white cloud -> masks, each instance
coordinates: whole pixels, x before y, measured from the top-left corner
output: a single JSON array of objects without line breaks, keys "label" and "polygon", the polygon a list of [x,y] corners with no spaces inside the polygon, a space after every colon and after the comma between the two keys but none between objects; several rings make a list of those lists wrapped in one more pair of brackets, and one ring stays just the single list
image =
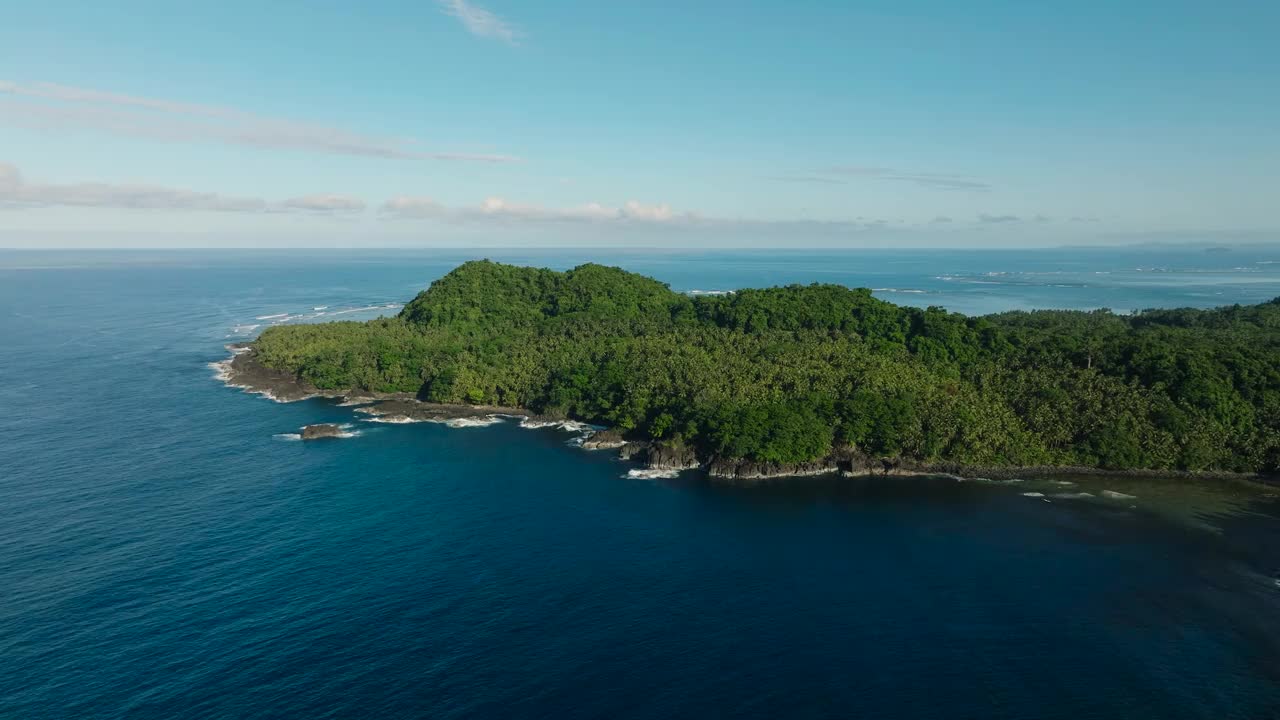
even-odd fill
[{"label": "white cloud", "polygon": [[518,161],[511,155],[421,150],[411,139],[365,135],[327,126],[266,117],[227,107],[187,103],[44,83],[22,84],[0,80],[0,95],[8,95],[11,99],[0,99],[0,123],[39,130],[88,130],[166,142],[213,142],[266,149],[286,150],[402,160],[452,160],[496,163]]},{"label": "white cloud", "polygon": [[434,218],[444,216],[449,212],[443,205],[431,199],[422,197],[397,196],[387,201],[381,208],[382,212],[389,215],[411,218]]},{"label": "white cloud", "polygon": [[477,36],[497,39],[514,45],[522,34],[496,14],[465,0],[438,0],[443,12],[457,18],[469,32]]},{"label": "white cloud", "polygon": [[983,213],[978,216],[978,222],[986,224],[1002,224],[1018,222],[1022,219],[1018,216],[1012,215],[996,215]]},{"label": "white cloud", "polygon": [[363,212],[366,208],[366,204],[361,200],[337,194],[314,194],[286,200],[279,204],[281,208],[317,212],[342,213]]},{"label": "white cloud", "polygon": [[101,183],[45,184],[26,182],[17,167],[0,161],[0,208],[71,207],[252,213],[305,211],[327,213],[361,212],[366,207],[361,200],[330,194],[309,195],[277,203],[271,203],[261,198],[229,195],[154,185]]},{"label": "white cloud", "polygon": [[662,222],[671,220],[674,216],[670,206],[665,204],[657,205],[644,205],[635,201],[628,201],[619,211],[619,216],[628,219]]}]

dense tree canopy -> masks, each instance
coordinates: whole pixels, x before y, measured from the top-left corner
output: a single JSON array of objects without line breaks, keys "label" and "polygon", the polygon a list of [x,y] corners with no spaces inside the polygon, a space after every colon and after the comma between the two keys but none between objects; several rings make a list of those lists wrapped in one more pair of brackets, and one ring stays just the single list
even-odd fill
[{"label": "dense tree canopy", "polygon": [[839,445],[874,454],[978,465],[1083,465],[1109,468],[1274,471],[1280,463],[1280,299],[1257,306],[1143,311],[1132,315],[1067,311],[1016,312],[972,318],[942,310],[901,307],[875,299],[868,290],[829,285],[789,286],[692,299],[648,278],[592,263],[563,273],[480,261],[461,265],[411,301],[395,319],[272,327],[255,342],[261,363],[293,372],[320,388],[410,392],[431,401],[516,406],[608,424],[633,435],[693,444],[711,455],[790,463],[822,457]]}]

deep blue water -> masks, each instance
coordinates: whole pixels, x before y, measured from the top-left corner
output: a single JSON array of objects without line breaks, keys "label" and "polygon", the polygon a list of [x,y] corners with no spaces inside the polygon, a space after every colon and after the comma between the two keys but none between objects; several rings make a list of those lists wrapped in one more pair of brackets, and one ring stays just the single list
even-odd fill
[{"label": "deep blue water", "polygon": [[[760,717],[1029,718],[1280,718],[1280,500],[1264,489],[1132,490],[1132,503],[1024,497],[1020,486],[937,480],[807,480],[748,487],[721,486],[689,475],[661,481],[626,479],[623,463],[567,446],[565,433],[503,424],[485,428],[371,424],[325,400],[280,405],[214,382],[208,364],[227,356],[223,346],[275,322],[371,317],[404,300],[464,258],[477,256],[562,267],[587,259],[621,264],[688,291],[818,281],[875,287],[887,299],[978,313],[1029,307],[1140,307],[1255,302],[1280,295],[1280,250],[1237,249],[1229,253],[1146,251],[700,253],[463,251],[0,253],[0,718]],[[358,437],[323,443],[290,442],[277,436],[320,421],[354,422]]]}]

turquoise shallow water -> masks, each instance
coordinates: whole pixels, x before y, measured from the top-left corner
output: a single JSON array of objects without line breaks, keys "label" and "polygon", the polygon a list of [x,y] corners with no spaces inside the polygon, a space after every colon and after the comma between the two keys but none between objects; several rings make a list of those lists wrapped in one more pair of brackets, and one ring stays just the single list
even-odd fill
[{"label": "turquoise shallow water", "polygon": [[[620,264],[691,292],[812,280],[870,286],[887,299],[978,313],[1025,307],[1137,307],[1255,302],[1280,295],[1280,252],[1239,249],[1226,253],[1143,251],[749,253],[543,252],[0,253],[0,617],[0,718],[330,717],[523,717],[1280,718],[1280,501],[1266,491],[1141,489],[1129,503],[1025,497],[1026,487],[977,482],[808,480],[749,487],[716,486],[691,475],[663,481],[625,479],[627,465],[569,447],[566,433],[501,424],[483,428],[371,424],[325,400],[282,405],[221,386],[207,365],[226,356],[223,346],[273,323],[373,317],[405,299],[463,259],[476,256],[563,267],[588,259]],[[353,423],[357,437],[313,445],[277,437],[321,420]]]}]

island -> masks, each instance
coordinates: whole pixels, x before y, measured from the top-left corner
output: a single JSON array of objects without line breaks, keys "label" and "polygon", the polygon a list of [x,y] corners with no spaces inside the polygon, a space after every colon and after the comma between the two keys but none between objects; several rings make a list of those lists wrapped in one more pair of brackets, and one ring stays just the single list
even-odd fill
[{"label": "island", "polygon": [[796,285],[695,296],[674,291],[662,282],[613,267],[587,263],[565,272],[484,261],[465,262],[420,293],[396,316],[367,321],[275,326],[238,350],[226,373],[234,384],[268,390],[285,401],[318,394],[383,405],[369,412],[397,419],[417,413],[473,419],[502,413],[535,416],[546,422],[579,421],[607,428],[583,443],[587,448],[611,448],[652,468],[702,468],[714,476],[740,479],[836,472],[859,474],[1028,472],[1058,470],[1260,475],[1280,469],[1280,298],[1259,305],[1135,312],[1041,310],[969,317],[939,308],[901,307],[874,297],[871,291],[829,284]]}]

